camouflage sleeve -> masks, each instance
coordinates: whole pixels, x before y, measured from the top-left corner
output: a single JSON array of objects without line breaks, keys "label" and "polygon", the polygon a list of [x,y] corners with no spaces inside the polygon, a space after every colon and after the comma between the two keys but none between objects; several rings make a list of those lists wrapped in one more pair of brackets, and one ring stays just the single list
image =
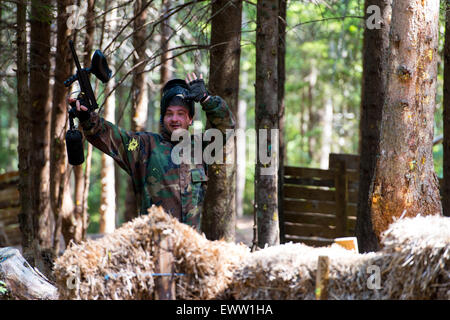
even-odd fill
[{"label": "camouflage sleeve", "polygon": [[221,97],[217,96],[211,96],[206,102],[202,103],[202,108],[205,112],[207,117],[208,122],[211,124],[212,128],[216,128],[225,133],[226,129],[235,129],[235,121],[234,116],[227,104]]},{"label": "camouflage sleeve", "polygon": [[97,113],[92,112],[90,119],[81,123],[82,128],[87,140],[94,146],[106,154],[110,156],[134,179],[138,179],[142,174],[142,169],[143,165],[141,158],[149,159],[147,155],[150,151],[150,134],[143,132],[139,132],[127,131],[122,129],[116,125],[100,117]]}]

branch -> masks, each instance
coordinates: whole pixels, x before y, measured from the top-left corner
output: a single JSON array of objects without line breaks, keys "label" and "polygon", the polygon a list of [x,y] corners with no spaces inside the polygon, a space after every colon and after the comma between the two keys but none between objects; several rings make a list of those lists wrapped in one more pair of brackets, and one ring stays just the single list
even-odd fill
[{"label": "branch", "polygon": [[[148,59],[143,60],[138,63],[125,74],[116,84],[113,88],[106,96],[102,104],[99,109],[99,113],[103,107],[105,102],[112,93],[116,90],[118,86],[122,84],[129,75],[133,73],[134,70],[144,63],[148,63],[150,61],[156,60],[163,53],[158,53],[160,54],[155,55]],[[177,47],[167,50],[170,51],[174,51],[180,49],[189,48],[177,54],[172,56],[167,60],[173,59],[188,52],[196,50],[204,49],[208,50],[212,47],[209,45],[190,45],[186,46]],[[150,72],[166,61],[161,61],[160,63],[153,65],[150,69],[144,70],[138,73]]]},{"label": "branch", "polygon": [[318,22],[326,21],[331,20],[340,20],[348,18],[353,18],[362,19],[366,18],[364,16],[360,16],[348,15],[350,16],[335,17],[325,18],[316,20],[312,20],[297,24],[288,29],[289,32],[291,30],[302,25]]}]

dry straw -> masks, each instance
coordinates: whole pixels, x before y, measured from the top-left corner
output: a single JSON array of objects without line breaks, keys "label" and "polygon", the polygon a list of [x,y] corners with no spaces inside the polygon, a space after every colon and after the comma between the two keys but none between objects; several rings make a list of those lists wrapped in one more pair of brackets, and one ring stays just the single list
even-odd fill
[{"label": "dry straw", "polygon": [[79,245],[72,245],[55,263],[55,275],[61,299],[140,299],[153,298],[155,259],[152,255],[161,237],[172,237],[175,264],[176,280],[176,299],[314,299],[318,256],[329,256],[330,263],[328,292],[330,299],[450,299],[450,218],[432,216],[401,219],[393,224],[383,235],[383,249],[377,253],[357,254],[336,245],[318,248],[292,243],[271,247],[250,254],[248,247],[222,241],[209,241],[191,228],[170,217],[161,209],[153,207],[146,216],[140,217],[126,224],[115,232],[97,240],[89,240]]},{"label": "dry straw", "polygon": [[312,248],[305,245],[291,243],[259,251],[248,258],[242,268],[236,271],[233,283],[233,294],[236,299],[315,299],[314,293],[318,256],[328,256],[330,260],[329,299],[450,299],[450,218],[435,216],[419,217],[403,219],[392,224],[382,237],[383,249],[376,253],[356,254],[346,250],[335,244],[326,248]]},{"label": "dry straw", "polygon": [[183,275],[177,275],[176,290],[177,299],[209,299],[222,297],[233,278],[233,272],[250,252],[246,246],[220,241],[211,242],[190,227],[169,216],[161,208],[151,207],[148,215],[142,216],[124,225],[113,233],[96,240],[89,240],[79,245],[72,244],[55,263],[54,272],[61,298],[66,299],[153,299],[155,264],[153,253],[161,237],[171,237],[173,241],[173,253],[175,261],[175,273]]}]

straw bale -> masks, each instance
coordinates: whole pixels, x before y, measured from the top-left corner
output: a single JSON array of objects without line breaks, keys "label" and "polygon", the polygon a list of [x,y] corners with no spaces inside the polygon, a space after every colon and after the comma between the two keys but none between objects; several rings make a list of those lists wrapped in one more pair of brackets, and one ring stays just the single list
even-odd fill
[{"label": "straw bale", "polygon": [[315,299],[315,284],[318,256],[328,256],[330,260],[329,289],[330,298],[336,295],[332,288],[340,288],[341,278],[350,276],[354,287],[353,291],[363,286],[357,277],[362,265],[378,254],[356,254],[335,244],[328,247],[315,248],[302,244],[287,243],[283,245],[269,247],[254,253],[246,261],[242,269],[236,271],[232,292],[235,299]]},{"label": "straw bale", "polygon": [[179,222],[165,213],[161,208],[151,207],[147,215],[135,219],[125,224],[114,232],[96,240],[89,240],[78,245],[72,244],[55,263],[54,272],[61,298],[66,299],[149,299],[153,297],[155,259],[152,255],[161,237],[171,237],[173,245],[172,250],[175,262],[175,272],[183,275],[177,276],[176,299],[209,299],[222,297],[233,277],[233,272],[244,257],[250,254],[249,249],[243,245],[238,245],[221,241],[210,241],[190,227]]},{"label": "straw bale", "polygon": [[[144,299],[153,297],[155,258],[153,254],[160,238],[171,237],[176,273],[183,274],[176,277],[176,299],[315,299],[315,281],[319,256],[328,256],[330,262],[328,294],[330,299],[450,299],[450,218],[434,216],[407,218],[394,222],[383,235],[382,241],[383,249],[376,253],[358,254],[334,244],[330,246],[318,248],[292,243],[270,247],[251,253],[247,246],[221,241],[209,241],[190,227],[165,214],[161,208],[151,207],[148,215],[139,217],[100,239],[87,241],[79,245],[72,245],[55,263],[55,275],[61,299]],[[380,288],[371,287],[374,265],[380,272]]]},{"label": "straw bale", "polygon": [[391,299],[450,299],[450,217],[434,216],[420,216],[413,218],[407,218],[396,222],[384,233],[382,243],[384,247],[383,252],[385,258],[381,267],[383,274],[383,297]]},{"label": "straw bale", "polygon": [[[301,244],[290,243],[261,250],[251,255],[245,262],[241,269],[236,270],[231,290],[235,299],[315,299],[315,285],[318,257],[322,255],[328,256],[330,260],[329,289],[329,299],[450,299],[450,263],[449,259],[450,243],[450,219],[439,216],[413,217],[394,222],[382,237],[383,249],[377,253],[357,254],[346,250],[335,244],[322,248],[314,248]],[[379,267],[381,289],[369,285],[374,279],[373,266]]]}]

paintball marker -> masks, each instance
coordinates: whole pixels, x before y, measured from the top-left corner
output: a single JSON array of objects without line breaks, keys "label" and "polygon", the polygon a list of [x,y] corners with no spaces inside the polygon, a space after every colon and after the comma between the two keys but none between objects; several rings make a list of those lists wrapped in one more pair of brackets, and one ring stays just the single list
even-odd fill
[{"label": "paintball marker", "polygon": [[[80,92],[77,98],[81,105],[83,105],[88,108],[88,112],[94,111],[98,106],[89,79],[89,74],[93,74],[105,84],[111,77],[112,72],[109,68],[105,57],[100,50],[96,50],[93,55],[91,62],[91,66],[88,68],[81,68],[74,46],[73,41],[69,39],[69,44],[76,67],[77,70],[75,74],[68,78],[63,84],[68,88],[73,82],[78,81],[80,89]],[[72,165],[81,165],[84,161],[84,153],[81,132],[75,128],[73,119],[76,117],[76,102],[73,102],[69,111],[69,125],[70,127],[65,136],[69,163]]]}]

